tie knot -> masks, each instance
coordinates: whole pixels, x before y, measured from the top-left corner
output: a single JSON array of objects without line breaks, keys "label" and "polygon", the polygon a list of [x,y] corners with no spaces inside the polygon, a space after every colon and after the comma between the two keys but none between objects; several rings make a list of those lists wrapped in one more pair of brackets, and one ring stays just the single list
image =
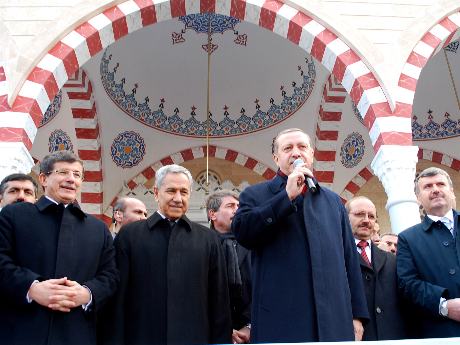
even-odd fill
[{"label": "tie knot", "polygon": [[361,240],[361,241],[357,243],[357,245],[360,249],[364,249],[368,246],[368,242],[364,240]]}]

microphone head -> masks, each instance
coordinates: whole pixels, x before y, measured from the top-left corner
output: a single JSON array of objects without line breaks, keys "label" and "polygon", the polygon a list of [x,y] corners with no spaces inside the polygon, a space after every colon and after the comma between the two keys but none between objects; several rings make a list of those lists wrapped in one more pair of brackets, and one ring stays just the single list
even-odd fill
[{"label": "microphone head", "polygon": [[302,158],[298,158],[294,160],[293,164],[294,168],[295,168],[303,164],[304,162]]}]

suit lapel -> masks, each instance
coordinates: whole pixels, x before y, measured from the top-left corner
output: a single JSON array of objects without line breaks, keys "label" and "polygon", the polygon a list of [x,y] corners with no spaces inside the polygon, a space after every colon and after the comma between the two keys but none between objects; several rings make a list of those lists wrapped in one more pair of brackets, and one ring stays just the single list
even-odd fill
[{"label": "suit lapel", "polygon": [[386,256],[373,244],[371,244],[372,265],[375,272],[379,272],[382,268],[384,265],[386,260]]}]

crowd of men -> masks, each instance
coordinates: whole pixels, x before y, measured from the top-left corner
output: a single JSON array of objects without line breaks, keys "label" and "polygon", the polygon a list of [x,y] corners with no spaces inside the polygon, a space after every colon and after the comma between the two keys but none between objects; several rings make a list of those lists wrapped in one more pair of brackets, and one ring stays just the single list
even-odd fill
[{"label": "crowd of men", "polygon": [[418,174],[414,186],[415,193],[425,215],[422,222],[398,234],[379,234],[376,206],[368,197],[354,197],[344,205],[339,196],[316,182],[311,170],[314,155],[309,136],[300,129],[292,128],[279,132],[272,142],[273,159],[278,168],[277,175],[271,180],[248,187],[239,195],[233,191],[221,190],[210,194],[205,203],[210,227],[205,227],[186,218],[193,179],[188,169],[178,165],[168,165],[156,170],[153,192],[158,208],[149,218],[145,206],[139,199],[123,197],[113,206],[113,224],[110,231],[103,222],[83,212],[76,199],[84,177],[83,163],[72,152],[59,151],[46,156],[40,164],[39,182],[45,194],[37,200],[38,185],[29,175],[11,174],[0,183],[0,335],[4,344],[100,344],[105,345],[262,343],[373,340],[460,336],[460,228],[452,182],[447,172],[438,168],[428,168]]}]

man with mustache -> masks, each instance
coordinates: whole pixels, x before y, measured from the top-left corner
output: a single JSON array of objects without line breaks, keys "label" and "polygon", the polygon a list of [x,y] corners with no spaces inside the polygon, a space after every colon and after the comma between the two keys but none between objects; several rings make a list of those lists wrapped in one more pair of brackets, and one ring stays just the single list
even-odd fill
[{"label": "man with mustache", "polygon": [[251,327],[250,320],[251,292],[251,267],[250,252],[245,248],[237,243],[234,235],[231,230],[231,224],[234,216],[239,205],[239,197],[237,193],[229,190],[221,190],[213,193],[208,196],[206,203],[207,214],[211,229],[215,230],[221,241],[226,261],[229,286],[233,329],[232,337],[233,343],[248,343],[250,338],[250,331]]},{"label": "man with mustache", "polygon": [[460,337],[460,233],[459,214],[455,209],[455,198],[452,181],[448,173],[440,168],[431,167],[422,171],[415,179],[415,194],[426,215],[420,224],[413,226],[399,234],[397,257],[397,271],[399,286],[401,292],[413,308],[412,315],[417,316],[417,329],[421,338],[449,337]]},{"label": "man with mustache", "polygon": [[[280,132],[273,140],[272,151],[274,162],[279,168],[276,176],[271,180],[248,187],[240,194],[240,205],[232,223],[232,229],[239,243],[252,251],[252,283],[253,287],[251,325],[251,343],[335,341],[361,340],[363,329],[361,320],[367,319],[368,315],[359,266],[358,257],[347,214],[339,196],[326,188],[316,185],[316,192],[308,191],[305,184],[306,176],[311,177],[314,153],[309,136],[301,129],[291,128]],[[297,159],[302,159],[304,163],[293,165]]]},{"label": "man with mustache", "polygon": [[113,302],[112,311],[107,321],[103,338],[106,344],[142,345],[149,344],[168,344],[183,345],[218,343],[230,343],[232,331],[226,271],[221,246],[217,235],[208,228],[189,220],[185,214],[188,210],[192,183],[192,176],[186,168],[175,164],[162,167],[155,172],[154,196],[158,204],[158,210],[149,218],[128,224],[115,238],[116,255],[121,278],[120,287]]},{"label": "man with mustache", "polygon": [[115,254],[111,237],[106,225],[101,221],[83,212],[76,201],[83,179],[83,163],[70,151],[57,151],[45,157],[40,164],[39,180],[44,189],[44,195],[34,204],[26,202],[10,204],[0,212],[0,331],[2,343],[18,345],[62,345],[96,344],[96,313],[115,292],[118,281],[118,274],[115,263]]},{"label": "man with mustache", "polygon": [[345,206],[347,210],[356,244],[356,249],[360,255],[360,265],[370,319],[368,323],[364,326],[363,340],[368,341],[398,339],[406,339],[405,325],[403,316],[401,312],[402,308],[398,293],[396,271],[396,260],[395,256],[379,249],[371,239],[377,219],[376,207],[371,200],[363,196],[358,196],[349,200]]},{"label": "man with mustache", "polygon": [[13,203],[26,201],[27,202],[34,203],[36,200],[37,191],[38,187],[37,182],[30,176],[25,174],[19,173],[15,173],[9,175],[4,178],[0,184],[0,208]]}]

